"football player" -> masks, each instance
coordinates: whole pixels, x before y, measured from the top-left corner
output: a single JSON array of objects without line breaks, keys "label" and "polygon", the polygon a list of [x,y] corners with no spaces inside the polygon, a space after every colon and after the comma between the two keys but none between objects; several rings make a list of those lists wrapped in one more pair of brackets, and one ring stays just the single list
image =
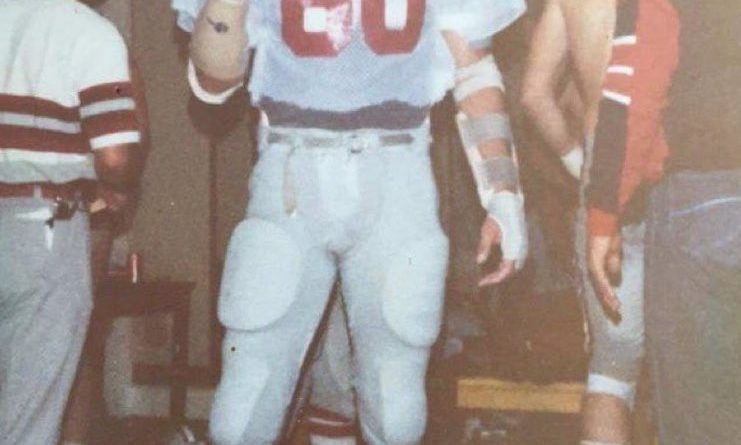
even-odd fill
[{"label": "football player", "polygon": [[353,369],[360,429],[369,444],[419,444],[426,424],[425,375],[430,349],[439,332],[449,245],[437,217],[437,194],[430,165],[428,116],[430,108],[452,88],[460,111],[457,118],[462,141],[473,171],[481,204],[489,214],[483,223],[477,261],[483,263],[498,244],[504,257],[497,269],[481,278],[481,286],[497,283],[512,275],[524,263],[527,247],[522,196],[520,192],[517,162],[504,104],[502,78],[487,48],[490,38],[525,12],[524,0],[173,0],[180,27],[192,33],[188,77],[194,94],[207,103],[222,103],[243,85],[252,51],[254,55],[248,88],[253,103],[263,112],[259,132],[259,159],[250,178],[250,198],[245,219],[236,227],[229,244],[219,300],[219,319],[226,328],[223,350],[224,367],[211,414],[210,433],[216,444],[273,444],[278,438],[305,354],[328,300],[335,278],[340,278],[353,350]]}]

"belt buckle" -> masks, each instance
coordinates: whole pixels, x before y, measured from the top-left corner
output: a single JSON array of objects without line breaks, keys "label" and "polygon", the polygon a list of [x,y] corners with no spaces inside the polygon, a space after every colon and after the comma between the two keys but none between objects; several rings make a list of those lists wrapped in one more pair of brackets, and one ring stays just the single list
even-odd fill
[{"label": "belt buckle", "polygon": [[369,142],[366,136],[357,134],[358,133],[353,133],[348,136],[349,149],[351,154],[357,154],[361,153],[368,148]]}]

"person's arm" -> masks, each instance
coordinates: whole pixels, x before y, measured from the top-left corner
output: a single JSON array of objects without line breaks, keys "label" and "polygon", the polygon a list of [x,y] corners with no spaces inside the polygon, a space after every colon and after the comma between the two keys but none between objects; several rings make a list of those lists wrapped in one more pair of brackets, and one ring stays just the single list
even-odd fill
[{"label": "person's arm", "polygon": [[[620,268],[619,241],[621,217],[643,182],[656,180],[661,174],[663,161],[668,152],[662,126],[662,118],[671,84],[671,79],[678,62],[678,42],[679,24],[674,12],[659,8],[640,15],[645,21],[617,32],[614,40],[621,42],[613,47],[612,56],[602,89],[603,96],[595,139],[595,145],[590,188],[587,194],[590,272],[602,301],[613,310],[619,311],[619,304],[609,279],[611,274],[618,274]],[[634,35],[640,29],[652,31],[639,36]]]},{"label": "person's arm", "polygon": [[[571,175],[579,179],[584,159],[582,143],[584,133],[591,131],[595,124],[597,109],[601,95],[601,87],[608,57],[615,17],[615,0],[548,0],[533,35],[523,86],[521,102],[547,143],[561,158],[564,165]],[[557,85],[569,60],[573,65],[572,74],[575,87],[567,87],[566,93],[572,96],[578,93],[582,110],[580,128],[576,135],[570,128],[564,110],[556,97]]]},{"label": "person's arm", "polygon": [[562,157],[573,149],[580,146],[580,142],[570,132],[565,114],[556,97],[559,80],[564,73],[568,54],[568,40],[565,20],[558,0],[548,0],[533,32],[521,93],[521,103],[550,148]]},{"label": "person's arm", "polygon": [[188,70],[188,76],[191,87],[195,95],[204,102],[214,104],[224,103],[243,83],[248,61],[248,47],[247,32],[245,23],[250,0],[207,0],[195,19],[190,48],[190,58]]},{"label": "person's arm", "polygon": [[[135,106],[135,117],[141,136],[141,141],[136,150],[126,150],[128,157],[127,163],[132,164],[131,169],[138,177],[142,171],[150,150],[151,144],[148,109],[142,77],[136,62],[130,56],[129,60],[130,76],[132,88],[132,96]],[[99,181],[96,194],[96,199],[90,206],[91,213],[107,209],[114,212],[119,212],[129,205],[131,200],[128,192],[117,191],[104,182]],[[101,152],[97,158],[98,170],[115,170],[120,161],[116,160],[118,150],[108,152]]]},{"label": "person's arm", "polygon": [[616,20],[617,0],[560,0],[566,25],[569,53],[573,68],[572,72],[576,80],[576,86],[583,100],[585,107],[585,128],[590,132],[596,123],[599,103],[602,97],[602,86],[611,52],[612,41]]},{"label": "person's arm", "polygon": [[454,94],[459,112],[457,118],[461,140],[475,179],[480,200],[488,215],[481,228],[481,236],[476,260],[480,265],[487,260],[495,244],[501,244],[503,259],[498,269],[479,280],[481,286],[498,283],[506,279],[522,266],[527,254],[527,232],[525,224],[523,200],[520,191],[518,168],[504,97],[501,76],[493,58],[486,49],[477,49],[453,31],[445,31],[444,36],[456,64],[456,83]]},{"label": "person's arm", "polygon": [[[561,94],[558,100],[559,107],[570,114],[572,118],[576,119],[579,122],[584,122],[585,112],[586,112],[584,102],[577,88],[576,83],[573,78],[568,81]],[[572,133],[581,137],[585,129],[581,128],[575,128],[572,123]]]},{"label": "person's arm", "polygon": [[92,152],[93,166],[99,183],[119,193],[128,193],[136,186],[141,170],[141,127],[137,114],[137,103],[130,73],[128,50],[122,38],[114,26],[108,22],[97,21],[86,24],[85,34],[81,35],[73,51],[71,61],[72,69],[70,73],[75,85],[79,100],[82,135],[86,138]]}]

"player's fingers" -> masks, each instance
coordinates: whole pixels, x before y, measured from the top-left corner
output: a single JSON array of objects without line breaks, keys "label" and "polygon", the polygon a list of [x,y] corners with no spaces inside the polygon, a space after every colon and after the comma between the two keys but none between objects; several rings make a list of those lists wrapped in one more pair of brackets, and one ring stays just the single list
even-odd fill
[{"label": "player's fingers", "polygon": [[590,274],[598,296],[605,307],[609,310],[617,314],[620,312],[621,305],[619,300],[609,279],[605,269],[597,267],[590,268]]},{"label": "player's fingers", "polygon": [[126,195],[117,193],[112,193],[106,196],[106,203],[111,210],[115,212],[120,212],[126,207],[128,200]]},{"label": "player's fingers", "polygon": [[609,254],[606,260],[606,266],[608,275],[612,283],[616,284],[620,282],[621,277],[622,259],[622,255],[618,252],[614,252]]},{"label": "player's fingers", "polygon": [[515,262],[512,260],[503,260],[497,270],[487,275],[481,279],[478,283],[479,287],[483,287],[500,283],[504,281],[512,275],[515,271]]},{"label": "player's fingers", "polygon": [[488,258],[491,253],[492,248],[495,241],[495,235],[492,231],[482,228],[479,244],[477,249],[477,253],[476,260],[477,264],[483,264]]}]

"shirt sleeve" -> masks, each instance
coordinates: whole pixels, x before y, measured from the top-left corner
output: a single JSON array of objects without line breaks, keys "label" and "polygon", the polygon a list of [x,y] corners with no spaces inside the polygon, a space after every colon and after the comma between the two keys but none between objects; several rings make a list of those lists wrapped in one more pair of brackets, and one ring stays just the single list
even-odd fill
[{"label": "shirt sleeve", "polygon": [[116,145],[140,143],[141,135],[136,113],[136,106],[128,61],[128,52],[125,42],[114,26],[107,22],[95,22],[88,32],[80,38],[73,54],[72,67],[80,104],[80,116],[83,135],[88,140],[92,151]]},{"label": "shirt sleeve", "polygon": [[526,12],[526,5],[524,0],[437,0],[435,4],[438,12],[438,17],[442,30],[455,32],[469,41],[480,41],[491,37],[511,24]]},{"label": "shirt sleeve", "polygon": [[678,57],[678,20],[664,1],[626,3],[619,11],[611,58],[603,87],[603,95],[595,138],[594,156],[590,173],[590,184],[587,191],[588,229],[590,234],[601,236],[612,235],[618,231],[621,220],[636,192],[643,184],[655,182],[662,174],[663,163],[668,151],[662,125],[662,116],[665,108],[672,75],[676,68]]}]

